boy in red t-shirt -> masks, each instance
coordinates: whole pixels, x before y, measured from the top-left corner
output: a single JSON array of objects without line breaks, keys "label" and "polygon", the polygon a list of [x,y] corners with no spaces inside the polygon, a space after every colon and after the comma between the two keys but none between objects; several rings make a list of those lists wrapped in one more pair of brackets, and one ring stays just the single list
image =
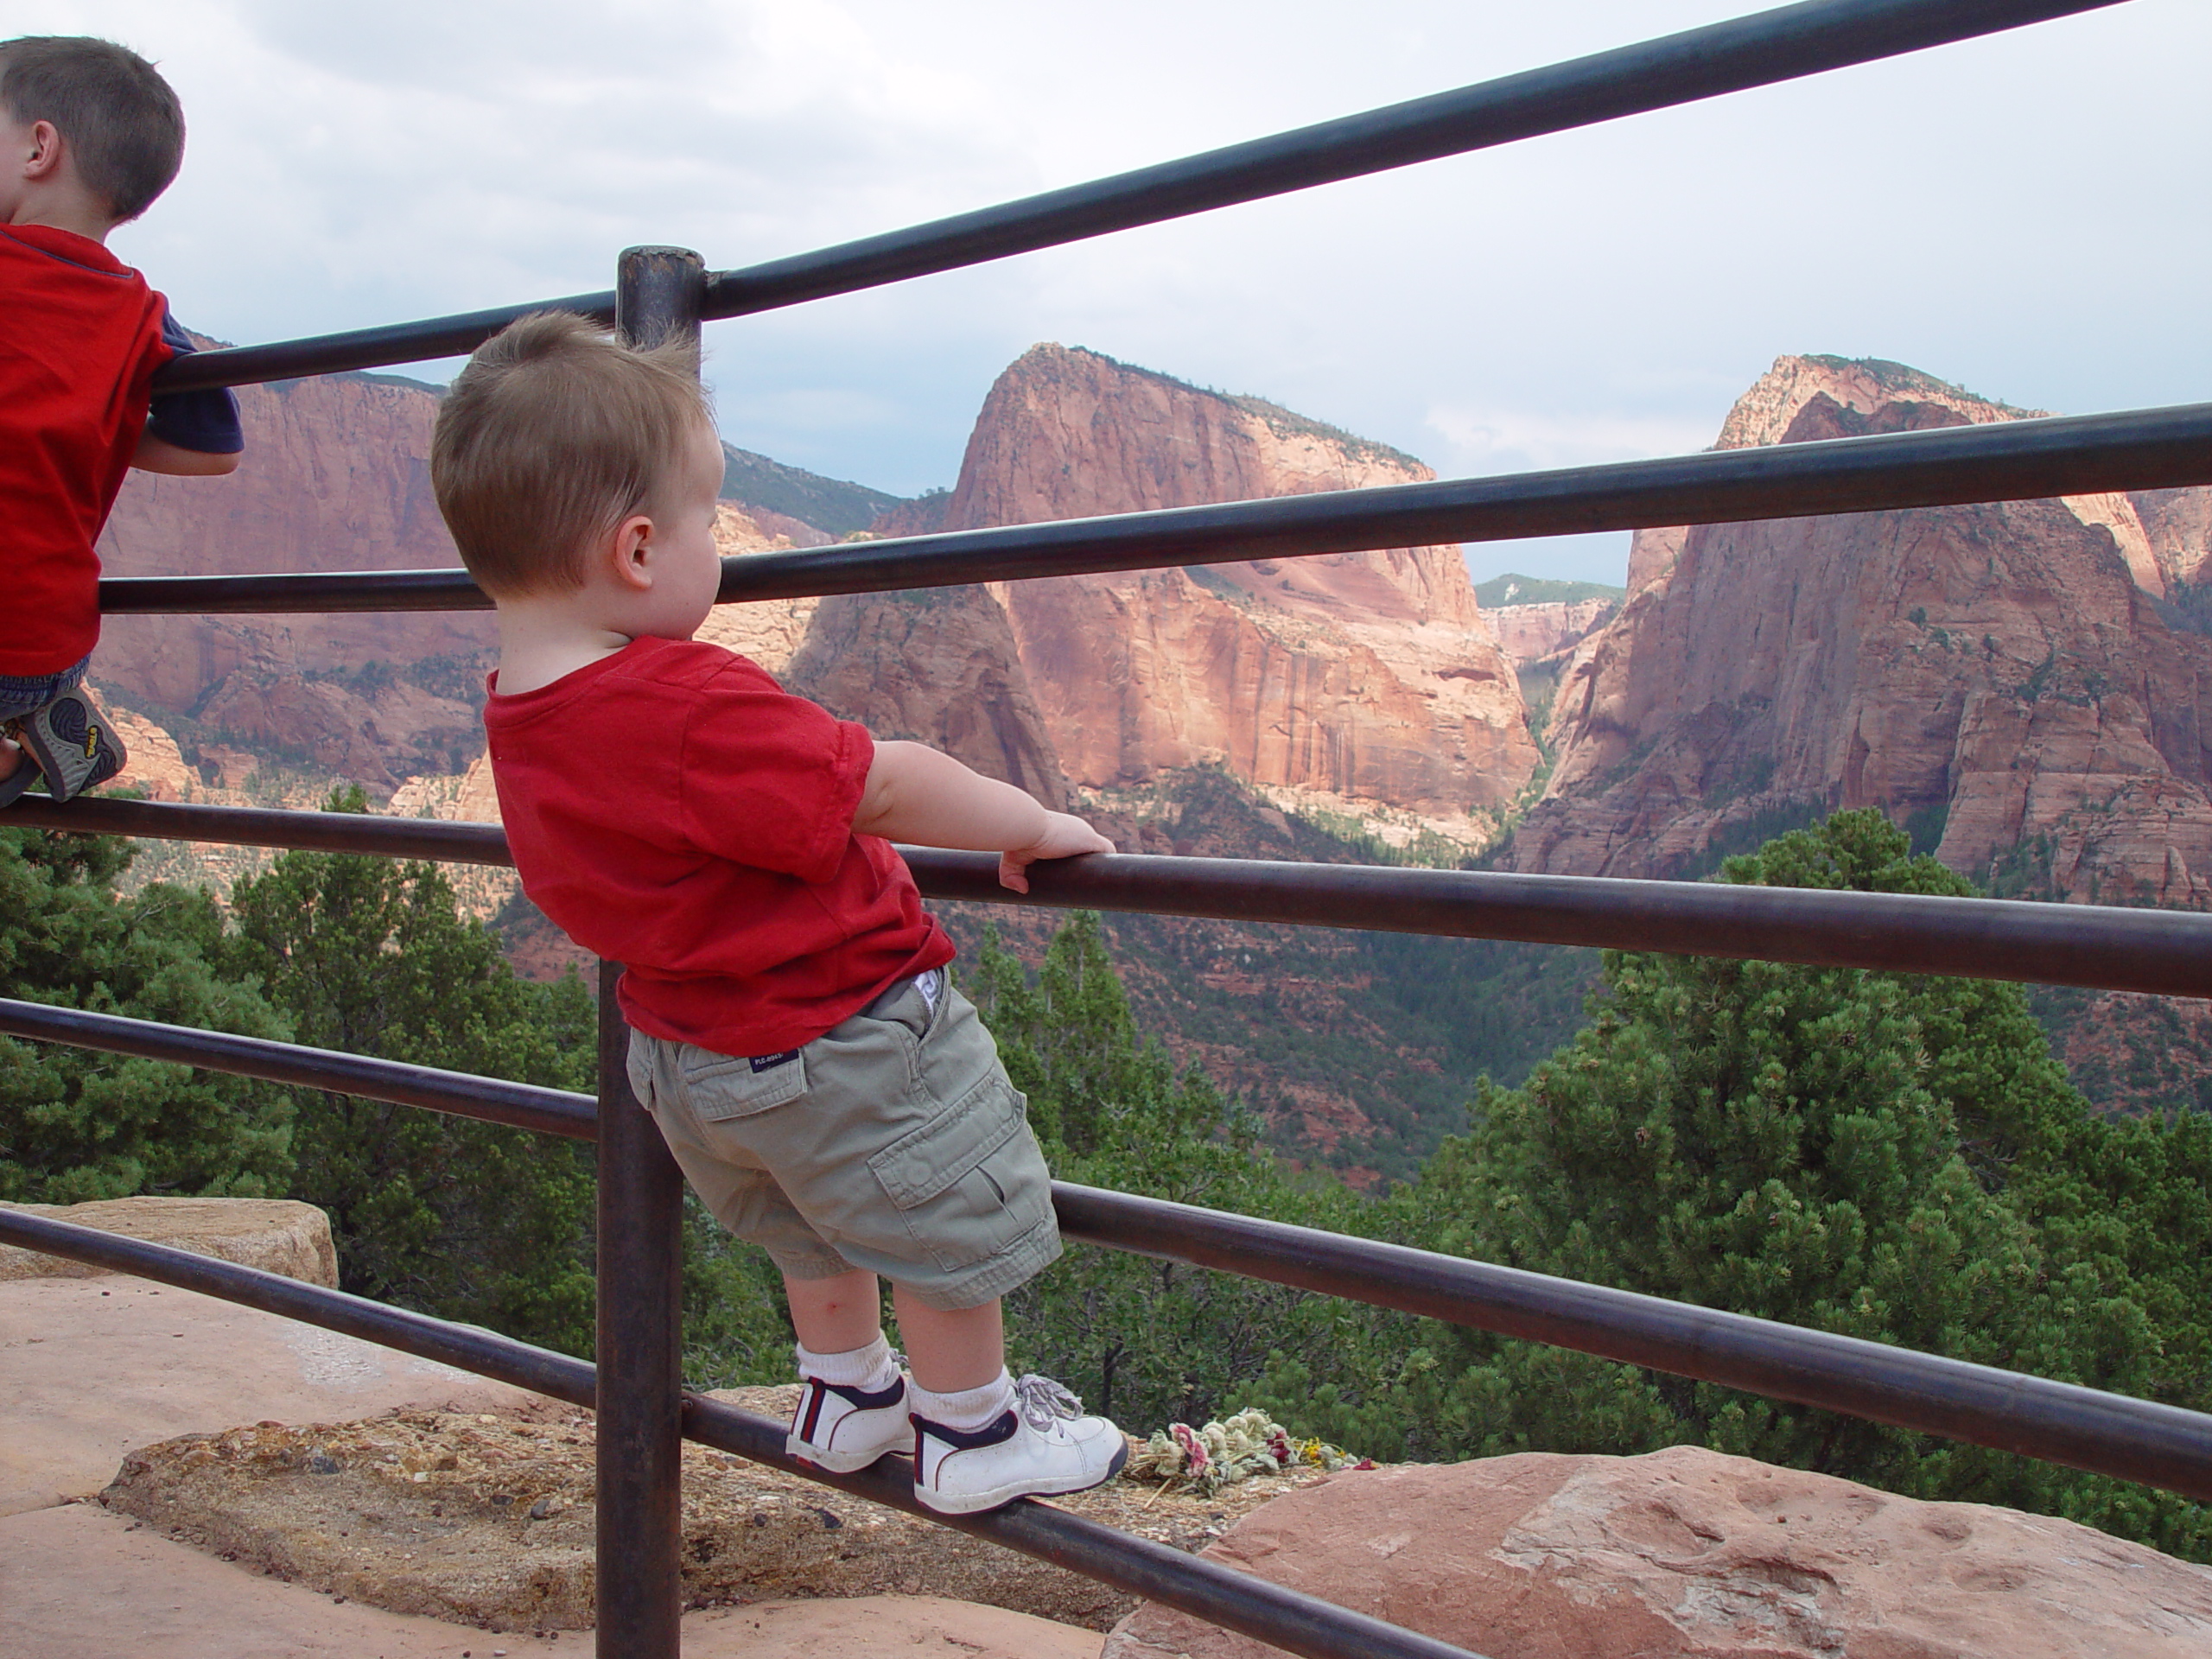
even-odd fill
[{"label": "boy in red t-shirt", "polygon": [[[887,838],[1001,853],[1000,880],[1024,892],[1030,861],[1112,849],[1091,827],[917,743],[884,742],[782,689],[753,662],[692,637],[714,605],[721,569],[712,536],[724,459],[696,378],[680,349],[632,353],[582,318],[540,315],[518,322],[478,351],[444,401],[432,447],[433,487],[466,564],[498,607],[501,652],[485,716],[502,815],[525,892],[580,944],[623,964],[631,1081],[701,1198],[728,1229],[766,1248],[785,1277],[804,1391],[788,1432],[791,1453],[840,1471],[912,1450],[919,1500],[950,1514],[1099,1484],[1127,1458],[1122,1433],[1048,1378],[1007,1375],[1000,1299],[1059,1255],[1046,1168],[988,1033],[944,970],[955,951]],[[884,1342],[879,1276],[890,1279],[912,1376]]]},{"label": "boy in red t-shirt", "polygon": [[186,476],[230,473],[243,446],[235,402],[226,390],[151,397],[154,370],[192,344],[169,318],[164,300],[104,246],[114,228],[143,212],[177,174],[185,130],[175,93],[143,58],[103,40],[26,36],[0,43],[0,583],[8,595],[0,627],[0,806],[41,779],[55,799],[66,799],[120,770],[124,750],[79,689],[99,630],[96,540],[129,467]]}]

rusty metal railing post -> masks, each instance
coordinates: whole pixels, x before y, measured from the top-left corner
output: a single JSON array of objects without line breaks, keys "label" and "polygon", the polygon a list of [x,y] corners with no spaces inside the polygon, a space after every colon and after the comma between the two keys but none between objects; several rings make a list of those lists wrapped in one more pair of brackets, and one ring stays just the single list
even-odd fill
[{"label": "rusty metal railing post", "polygon": [[[596,1652],[600,1659],[679,1659],[681,1599],[681,1175],[653,1121],[639,1104],[626,1080],[627,1031],[615,995],[620,965],[603,961],[600,968],[597,1240]],[[626,250],[620,261],[616,320],[626,343],[645,347],[689,336],[696,346],[705,269],[700,255],[685,250],[649,247]]]},{"label": "rusty metal railing post", "polygon": [[604,961],[600,966],[596,1297],[596,1653],[599,1659],[679,1659],[681,1599],[681,1176],[653,1121],[635,1098],[626,1077],[627,1032],[614,993],[621,965]]}]

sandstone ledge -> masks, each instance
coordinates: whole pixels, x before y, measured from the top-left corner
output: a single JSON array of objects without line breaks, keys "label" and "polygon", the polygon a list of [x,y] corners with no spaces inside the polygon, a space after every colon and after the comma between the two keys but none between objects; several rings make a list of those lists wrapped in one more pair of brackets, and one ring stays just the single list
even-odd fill
[{"label": "sandstone ledge", "polygon": [[[0,1655],[9,1659],[114,1659],[120,1654],[161,1659],[590,1659],[592,1637],[501,1635],[383,1611],[232,1567],[94,1505],[72,1505],[0,1520]],[[687,1613],[681,1631],[683,1659],[1096,1659],[1100,1636],[1023,1615],[929,1595],[805,1602],[767,1602]]]},{"label": "sandstone ledge", "polygon": [[360,1417],[402,1405],[478,1412],[521,1408],[534,1398],[518,1389],[346,1336],[190,1292],[123,1274],[84,1279],[37,1278],[0,1283],[0,1395],[8,1402],[0,1421],[0,1517],[89,1497],[111,1481],[128,1449],[182,1434],[267,1420],[313,1422]]},{"label": "sandstone ledge", "polygon": [[[1452,1465],[1410,1465],[1328,1479],[1246,1518],[1205,1554],[1226,1565],[1500,1659],[1641,1659],[1662,1654],[1734,1659],[2193,1659],[2212,1651],[2212,1572],[2069,1522],[1984,1505],[1917,1502],[1839,1479],[1682,1446],[1636,1458],[1525,1453]],[[1271,1659],[1281,1650],[1147,1605],[1109,1636],[1103,1659]]]},{"label": "sandstone ledge", "polygon": [[[589,1629],[594,1622],[594,1426],[590,1414],[544,1401],[518,1410],[415,1411],[299,1427],[272,1422],[176,1439],[132,1451],[100,1501],[166,1535],[250,1570],[392,1611],[515,1633]],[[919,1518],[696,1445],[683,1447],[683,1595],[697,1610],[785,1598],[838,1599],[928,1592],[1103,1633],[1135,1605],[1135,1599],[1071,1572]],[[1058,1506],[1172,1547],[1196,1551],[1260,1504],[1321,1478],[1303,1471],[1240,1483],[1211,1497],[1125,1480],[1055,1501]],[[770,1415],[787,1414],[798,1390],[783,1388],[721,1391],[715,1396]]]},{"label": "sandstone ledge", "polygon": [[[4,1208],[107,1231],[334,1288],[338,1285],[336,1255],[327,1218],[317,1207],[298,1201],[141,1196],[67,1205],[0,1204]],[[107,1274],[108,1269],[0,1243],[0,1281],[36,1278],[86,1278]]]}]

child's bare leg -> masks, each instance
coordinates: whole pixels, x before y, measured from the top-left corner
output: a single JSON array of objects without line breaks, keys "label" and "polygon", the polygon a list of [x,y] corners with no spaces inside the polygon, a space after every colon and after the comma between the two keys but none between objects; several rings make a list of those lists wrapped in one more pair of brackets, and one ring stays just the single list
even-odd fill
[{"label": "child's bare leg", "polygon": [[907,1388],[880,1327],[880,1283],[872,1271],[855,1269],[824,1279],[785,1278],[787,1298],[798,1344],[795,1357],[803,1388],[786,1435],[786,1452],[826,1469],[846,1471],[865,1468],[889,1452],[912,1450],[912,1440]]},{"label": "child's bare leg", "polygon": [[12,776],[17,766],[24,761],[24,753],[21,747],[11,740],[0,737],[0,779]]},{"label": "child's bare leg", "polygon": [[907,1392],[914,1434],[915,1493],[925,1507],[945,1514],[977,1513],[1020,1498],[1085,1491],[1110,1478],[1127,1461],[1128,1446],[1117,1428],[1105,1418],[1082,1415],[1079,1400],[1044,1376],[1026,1376],[1017,1384],[1004,1369],[1002,1308],[998,1300],[961,1310],[933,1309],[894,1281],[893,1294],[912,1373]]},{"label": "child's bare leg", "polygon": [[785,1278],[785,1284],[792,1321],[800,1345],[817,1354],[830,1355],[847,1353],[869,1345],[880,1335],[880,1292],[876,1274],[862,1268],[825,1278]]},{"label": "child's bare leg", "polygon": [[894,1283],[893,1293],[901,1336],[914,1381],[932,1394],[953,1394],[983,1387],[998,1380],[1004,1370],[1004,1344],[1001,1303],[996,1299],[977,1306],[950,1311],[929,1307],[903,1285]]}]

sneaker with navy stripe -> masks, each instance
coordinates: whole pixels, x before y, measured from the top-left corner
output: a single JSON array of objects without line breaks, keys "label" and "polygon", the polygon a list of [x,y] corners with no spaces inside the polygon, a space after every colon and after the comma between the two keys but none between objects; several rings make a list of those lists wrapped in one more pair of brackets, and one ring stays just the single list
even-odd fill
[{"label": "sneaker with navy stripe", "polygon": [[852,1472],[865,1469],[887,1453],[910,1451],[912,1439],[905,1376],[901,1375],[890,1387],[876,1392],[807,1376],[787,1434],[786,1453],[834,1472]]},{"label": "sneaker with navy stripe", "polygon": [[1029,1374],[1014,1382],[1014,1402],[997,1420],[978,1430],[963,1431],[916,1415],[912,1418],[916,1497],[925,1507],[940,1513],[964,1514],[995,1509],[1023,1497],[1064,1495],[1099,1486],[1121,1471],[1129,1455],[1126,1437],[1108,1418],[1083,1414],[1081,1400],[1051,1378]]}]

